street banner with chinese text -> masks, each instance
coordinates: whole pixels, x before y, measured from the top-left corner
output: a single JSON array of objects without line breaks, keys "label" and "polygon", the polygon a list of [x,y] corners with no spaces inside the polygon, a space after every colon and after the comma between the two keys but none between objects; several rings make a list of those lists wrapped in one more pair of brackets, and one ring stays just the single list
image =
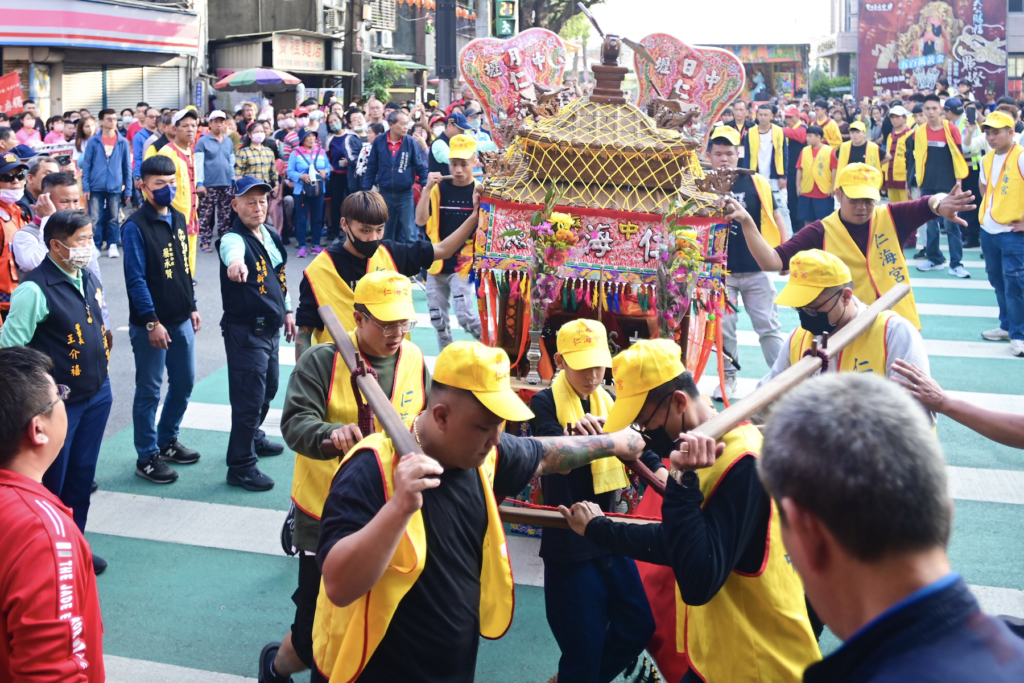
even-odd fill
[{"label": "street banner with chinese text", "polygon": [[0,79],[0,109],[9,116],[21,113],[23,108],[23,98],[19,73],[15,71],[4,75]]},{"label": "street banner with chinese text", "polygon": [[533,87],[535,83],[549,90],[561,86],[567,55],[566,45],[558,35],[546,29],[531,28],[507,40],[492,38],[479,38],[472,41],[461,50],[459,60],[462,76],[477,96],[491,122],[491,131],[495,141],[501,147],[505,147],[498,124],[506,118],[525,118],[530,112],[525,107],[526,101],[537,101],[542,93]]},{"label": "street banner with chinese text", "polygon": [[963,78],[970,79],[976,89],[974,95],[979,100],[984,100],[983,87],[997,96],[1003,95],[1006,76],[1006,37],[1007,5],[1005,0],[888,0],[877,2],[860,2],[858,48],[858,97],[872,96],[885,91],[897,92],[905,88],[934,90],[938,77],[946,76],[954,95],[957,82]]},{"label": "street banner with chinese text", "polygon": [[647,36],[640,41],[655,60],[654,65],[635,54],[634,61],[639,83],[638,106],[645,111],[649,102],[657,95],[651,82],[664,98],[674,91],[682,101],[697,104],[702,110],[697,132],[706,145],[706,137],[712,123],[717,121],[722,111],[739,95],[745,84],[744,67],[738,58],[727,50],[709,47],[693,47],[667,34],[658,33]]}]

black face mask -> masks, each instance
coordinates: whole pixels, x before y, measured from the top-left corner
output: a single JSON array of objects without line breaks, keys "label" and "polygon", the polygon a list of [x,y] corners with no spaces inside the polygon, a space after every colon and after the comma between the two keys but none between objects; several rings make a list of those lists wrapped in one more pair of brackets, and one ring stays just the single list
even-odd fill
[{"label": "black face mask", "polygon": [[646,444],[647,449],[655,453],[658,457],[663,459],[669,457],[672,451],[677,450],[677,446],[678,440],[674,440],[669,434],[665,427],[661,426],[650,430],[646,430],[641,433]]},{"label": "black face mask", "polygon": [[822,312],[818,315],[813,317],[806,314],[803,310],[799,310],[798,314],[801,326],[805,330],[816,336],[826,333],[832,334],[839,323],[832,323],[829,319],[828,314]]},{"label": "black face mask", "polygon": [[372,258],[375,254],[381,244],[382,240],[369,240],[365,241],[356,239],[346,231],[346,236],[356,251],[358,253],[366,258]]}]

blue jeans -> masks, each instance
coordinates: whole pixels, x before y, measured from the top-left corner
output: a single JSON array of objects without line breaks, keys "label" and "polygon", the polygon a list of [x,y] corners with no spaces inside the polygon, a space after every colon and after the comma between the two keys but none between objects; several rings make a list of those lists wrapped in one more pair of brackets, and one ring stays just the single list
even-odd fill
[{"label": "blue jeans", "polygon": [[118,213],[120,206],[121,196],[120,192],[101,192],[95,191],[90,193],[89,206],[89,212],[94,224],[94,242],[98,246],[105,242],[109,244],[117,244],[120,238],[120,228],[118,218]]},{"label": "blue jeans", "polygon": [[[139,463],[145,462],[178,437],[181,422],[189,401],[195,378],[194,335],[191,319],[178,324],[165,326],[171,339],[167,350],[154,348],[150,345],[148,332],[145,327],[130,325],[129,335],[135,359],[136,383],[133,410],[134,442]],[[155,423],[165,367],[167,371],[168,389],[158,427]]]},{"label": "blue jeans", "polygon": [[558,669],[558,683],[607,683],[619,675],[644,649],[655,631],[655,622],[635,562],[631,559],[614,556],[607,556],[583,562],[545,562],[545,599],[547,620],[561,651]]},{"label": "blue jeans", "polygon": [[991,234],[981,229],[981,241],[989,281],[995,290],[999,311],[1000,327],[1009,332],[1010,338],[1024,340],[1024,233],[1014,232]]},{"label": "blue jeans", "polygon": [[296,202],[295,211],[295,226],[298,248],[305,248],[306,244],[307,225],[311,228],[312,247],[320,247],[320,239],[324,223],[324,196],[321,189],[320,195],[312,196],[304,193],[294,196]]},{"label": "blue jeans", "polygon": [[415,213],[412,188],[404,191],[395,191],[385,190],[381,192],[388,210],[388,219],[385,226],[385,239],[408,243],[415,242],[417,238],[417,232],[415,224]]},{"label": "blue jeans", "polygon": [[67,430],[64,444],[56,459],[44,474],[42,484],[72,510],[74,521],[80,530],[84,532],[90,503],[91,488],[105,428],[113,401],[109,378],[107,379],[98,393],[86,400],[65,404],[67,419]]},{"label": "blue jeans", "polygon": [[945,227],[950,255],[950,267],[955,268],[961,265],[963,250],[963,245],[960,225],[946,219],[935,219],[927,222],[925,251],[927,260],[933,264],[940,265],[945,262],[945,258],[940,249],[940,220]]}]

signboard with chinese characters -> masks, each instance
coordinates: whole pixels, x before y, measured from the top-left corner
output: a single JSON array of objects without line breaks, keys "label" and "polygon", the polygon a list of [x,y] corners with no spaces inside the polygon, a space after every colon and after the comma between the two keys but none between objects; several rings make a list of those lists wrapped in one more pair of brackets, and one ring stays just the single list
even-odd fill
[{"label": "signboard with chinese characters", "polygon": [[657,95],[651,84],[665,97],[674,91],[683,102],[697,104],[702,110],[696,133],[705,139],[713,121],[717,121],[721,113],[741,92],[745,83],[744,67],[738,58],[729,50],[707,47],[693,47],[667,34],[658,33],[647,36],[640,41],[655,60],[653,64],[637,55],[633,56],[639,83],[638,106],[645,111],[648,103]]},{"label": "signboard with chinese characters", "polygon": [[9,116],[21,113],[23,108],[23,99],[21,87],[20,74],[16,71],[3,75],[0,79],[0,109]]},{"label": "signboard with chinese characters", "polygon": [[276,33],[273,37],[272,56],[274,69],[294,69],[323,71],[326,67],[324,41],[300,36]]},{"label": "signboard with chinese characters", "polygon": [[472,41],[461,50],[459,61],[461,73],[482,104],[492,123],[491,131],[497,145],[504,147],[498,124],[506,118],[522,117],[524,99],[535,100],[538,94],[534,87],[534,82],[550,89],[561,85],[563,72],[566,65],[567,49],[560,36],[546,29],[532,28],[506,40],[494,38],[480,38]]},{"label": "signboard with chinese characters", "polygon": [[1006,77],[1007,53],[1006,34],[1007,4],[1004,0],[916,0],[867,2],[861,1],[859,17],[858,46],[858,98],[908,88],[934,91],[938,77],[947,77],[954,95],[957,82],[965,77],[973,82],[975,99],[984,100],[983,88],[993,86],[996,97],[1003,94]]}]

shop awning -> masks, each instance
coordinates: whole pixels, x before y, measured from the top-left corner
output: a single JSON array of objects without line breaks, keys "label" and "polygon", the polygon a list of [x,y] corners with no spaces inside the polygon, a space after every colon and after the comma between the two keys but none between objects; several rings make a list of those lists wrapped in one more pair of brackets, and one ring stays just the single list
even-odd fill
[{"label": "shop awning", "polygon": [[404,68],[408,70],[420,70],[429,71],[431,68],[425,65],[410,61],[397,60],[396,63]]},{"label": "shop awning", "polygon": [[290,68],[289,72],[297,74],[308,75],[318,75],[340,77],[346,77],[355,76],[355,73],[339,70],[309,70]]}]

